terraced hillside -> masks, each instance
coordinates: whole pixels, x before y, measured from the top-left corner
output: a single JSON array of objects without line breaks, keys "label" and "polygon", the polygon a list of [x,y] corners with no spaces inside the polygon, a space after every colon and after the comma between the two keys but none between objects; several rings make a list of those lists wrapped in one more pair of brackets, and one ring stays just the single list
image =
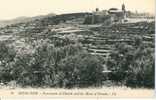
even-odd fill
[{"label": "terraced hillside", "polygon": [[154,52],[155,48],[154,44],[155,36],[155,22],[141,22],[133,23],[117,24],[106,26],[102,24],[94,25],[83,25],[83,23],[86,13],[79,13],[75,14],[58,15],[51,17],[45,17],[41,19],[28,22],[15,24],[1,28],[0,29],[0,46],[1,44],[0,53],[0,82],[5,83],[9,83],[10,81],[14,81],[21,85],[36,86],[63,87],[84,87],[91,86],[108,85],[107,82],[111,80],[111,84],[121,82],[122,85],[126,85],[131,86],[131,85],[138,86],[153,87],[154,83]]},{"label": "terraced hillside", "polygon": [[138,23],[124,24],[109,26],[104,26],[92,28],[89,29],[95,34],[89,35],[87,36],[89,37],[85,37],[83,41],[84,47],[86,47],[91,54],[95,55],[99,55],[107,57],[111,53],[109,52],[113,52],[115,44],[120,43],[126,43],[128,45],[132,45],[133,47],[136,41],[134,40],[137,38],[139,38],[143,40],[143,44],[150,47],[154,49],[154,41],[155,37],[154,26],[154,22],[148,23],[144,22],[140,22]]}]

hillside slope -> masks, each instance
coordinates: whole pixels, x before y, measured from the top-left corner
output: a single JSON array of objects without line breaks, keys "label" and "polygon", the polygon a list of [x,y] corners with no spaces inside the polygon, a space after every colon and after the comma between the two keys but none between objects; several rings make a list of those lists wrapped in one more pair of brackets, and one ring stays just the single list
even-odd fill
[{"label": "hillside slope", "polygon": [[0,78],[1,82],[8,83],[14,80],[18,85],[25,86],[35,86],[40,87],[44,86],[51,87],[63,87],[67,88],[78,87],[95,87],[103,85],[105,86],[114,85],[120,86],[124,85],[132,87],[143,87],[154,88],[154,63],[155,59],[154,55],[155,45],[155,22],[140,22],[134,23],[116,24],[108,26],[102,24],[88,25],[83,24],[85,17],[87,13],[75,13],[73,14],[68,14],[58,15],[50,17],[49,16],[41,19],[37,19],[32,21],[15,24],[1,28],[0,29],[0,46],[1,44],[0,53]]}]

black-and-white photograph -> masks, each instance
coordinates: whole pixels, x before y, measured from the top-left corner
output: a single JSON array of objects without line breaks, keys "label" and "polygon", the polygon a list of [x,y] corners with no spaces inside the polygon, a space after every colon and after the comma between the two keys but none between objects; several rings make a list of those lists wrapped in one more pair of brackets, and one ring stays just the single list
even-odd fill
[{"label": "black-and-white photograph", "polygon": [[155,80],[155,9],[154,0],[0,0],[0,89],[35,88],[48,89],[46,88],[57,89],[87,89],[92,88],[99,89],[112,88],[137,89],[149,89],[154,90]]}]

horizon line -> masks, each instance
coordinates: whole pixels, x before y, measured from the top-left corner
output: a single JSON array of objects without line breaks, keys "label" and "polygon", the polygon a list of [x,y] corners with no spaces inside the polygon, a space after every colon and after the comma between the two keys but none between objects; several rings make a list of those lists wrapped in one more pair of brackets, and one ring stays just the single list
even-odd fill
[{"label": "horizon line", "polygon": [[[31,18],[39,16],[46,16],[52,14],[58,15],[67,14],[81,13],[92,13],[96,10],[91,10],[93,11],[81,11],[71,12],[59,13],[51,12],[42,14],[38,14],[31,16],[23,15],[11,18],[1,19],[0,20],[1,21],[5,21],[14,20],[20,18],[25,18],[23,17],[27,18]],[[136,10],[134,11],[130,10],[126,10],[132,12],[132,13],[136,13],[137,12],[143,14],[141,13],[145,13],[146,15],[146,13],[151,15],[152,16],[156,17],[155,16],[155,11],[154,13],[145,11],[146,12]],[[107,9],[100,9],[100,11],[109,10]],[[95,9],[96,9],[96,8],[95,7]]]}]

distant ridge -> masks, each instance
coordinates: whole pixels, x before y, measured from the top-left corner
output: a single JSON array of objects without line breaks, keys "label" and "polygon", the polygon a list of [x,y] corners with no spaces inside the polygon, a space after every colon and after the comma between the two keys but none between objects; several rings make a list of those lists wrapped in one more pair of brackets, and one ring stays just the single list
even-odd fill
[{"label": "distant ridge", "polygon": [[31,21],[38,19],[42,19],[43,18],[55,16],[57,14],[51,13],[47,15],[43,15],[32,17],[25,17],[25,16],[14,18],[16,19],[8,20],[4,20],[0,21],[0,27],[4,27],[8,25],[14,24],[23,23]]}]

